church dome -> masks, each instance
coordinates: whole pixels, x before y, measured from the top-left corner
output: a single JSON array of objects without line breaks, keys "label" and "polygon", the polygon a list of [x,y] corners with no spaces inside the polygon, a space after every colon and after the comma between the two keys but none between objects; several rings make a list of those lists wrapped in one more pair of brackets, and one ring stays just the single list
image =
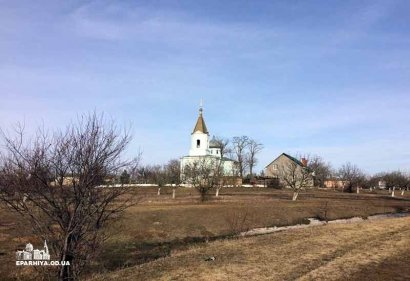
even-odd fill
[{"label": "church dome", "polygon": [[33,251],[33,245],[30,243],[26,244],[25,252],[26,251],[30,252]]},{"label": "church dome", "polygon": [[209,148],[220,148],[220,145],[215,138],[214,136],[210,141],[209,144]]}]

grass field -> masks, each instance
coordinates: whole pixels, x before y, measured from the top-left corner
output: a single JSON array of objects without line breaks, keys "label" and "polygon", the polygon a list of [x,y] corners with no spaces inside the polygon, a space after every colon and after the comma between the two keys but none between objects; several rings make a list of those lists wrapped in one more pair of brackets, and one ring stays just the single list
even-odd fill
[{"label": "grass field", "polygon": [[[138,266],[117,271],[109,274],[97,276],[91,280],[207,280],[356,280],[410,280],[410,268],[408,264],[410,256],[410,217],[405,218],[338,225],[330,225],[301,229],[254,237],[212,242],[193,247],[187,250],[174,253],[169,257]],[[215,256],[215,261],[204,261],[207,256]]]},{"label": "grass field", "polygon": [[[127,210],[122,218],[112,222],[108,229],[110,237],[105,243],[99,256],[94,260],[88,276],[98,273],[110,274],[126,267],[131,267],[143,264],[155,264],[157,259],[200,249],[207,245],[225,243],[229,246],[243,240],[206,243],[201,243],[206,240],[220,239],[233,233],[256,227],[288,225],[305,222],[304,218],[313,217],[332,219],[351,217],[410,210],[410,199],[407,194],[403,197],[390,198],[386,192],[380,191],[371,193],[349,194],[331,190],[314,190],[302,193],[296,202],[291,202],[291,192],[287,190],[279,190],[263,188],[230,188],[222,189],[219,197],[204,203],[199,203],[197,193],[192,189],[179,189],[175,201],[171,197],[171,190],[163,187],[161,196],[156,196],[157,188],[141,188],[137,190],[140,198],[139,204]],[[0,274],[4,279],[17,280],[28,280],[27,274],[33,270],[16,268],[14,250],[23,245],[29,241],[37,246],[43,244],[30,231],[30,227],[25,226],[12,214],[1,208],[0,233]],[[229,255],[229,251],[223,250],[212,255]],[[256,255],[253,259],[264,259]],[[140,278],[151,279],[148,275]],[[306,252],[307,256],[315,253]],[[312,230],[305,230],[308,234]]]}]

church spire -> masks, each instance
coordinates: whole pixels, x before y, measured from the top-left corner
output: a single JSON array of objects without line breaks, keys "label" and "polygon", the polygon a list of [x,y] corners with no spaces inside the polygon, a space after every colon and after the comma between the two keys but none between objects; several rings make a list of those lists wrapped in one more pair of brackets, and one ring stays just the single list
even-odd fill
[{"label": "church spire", "polygon": [[49,254],[49,250],[45,239],[44,244],[44,249],[46,254]]},{"label": "church spire", "polygon": [[192,133],[192,134],[198,131],[203,133],[208,134],[208,131],[204,120],[202,114],[203,116],[203,103],[202,99],[200,100],[199,115],[196,124]]}]

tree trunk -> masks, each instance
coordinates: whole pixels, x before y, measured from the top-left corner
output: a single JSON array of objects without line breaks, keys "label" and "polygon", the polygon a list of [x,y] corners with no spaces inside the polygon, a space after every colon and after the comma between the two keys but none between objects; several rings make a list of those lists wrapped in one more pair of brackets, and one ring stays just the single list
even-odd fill
[{"label": "tree trunk", "polygon": [[65,240],[64,243],[63,250],[61,254],[61,261],[67,261],[71,264],[68,266],[62,266],[61,264],[59,271],[59,276],[58,280],[62,281],[73,280],[74,280],[73,267],[72,269],[73,263],[72,264],[73,259],[73,255],[68,254],[69,245],[71,242],[72,235],[70,234],[68,235],[67,235]]},{"label": "tree trunk", "polygon": [[221,188],[216,188],[216,192],[215,197],[218,197],[219,195],[219,189]]},{"label": "tree trunk", "polygon": [[157,195],[159,196],[160,194],[161,187],[158,187]]},{"label": "tree trunk", "polygon": [[65,261],[70,263],[70,265],[59,266],[61,267],[58,281],[70,281],[75,280],[78,278],[74,277],[74,274],[72,266],[73,265],[71,256],[67,255]]},{"label": "tree trunk", "polygon": [[356,190],[357,194],[361,193],[360,192],[360,188],[358,186]]},{"label": "tree trunk", "polygon": [[175,199],[175,195],[176,191],[174,187],[172,194],[172,199]]},{"label": "tree trunk", "polygon": [[391,195],[393,197],[395,197],[395,187],[393,187]]},{"label": "tree trunk", "polygon": [[294,192],[293,194],[292,201],[296,201],[298,196],[299,192]]},{"label": "tree trunk", "polygon": [[404,196],[405,189],[403,189],[401,193],[401,196]]}]

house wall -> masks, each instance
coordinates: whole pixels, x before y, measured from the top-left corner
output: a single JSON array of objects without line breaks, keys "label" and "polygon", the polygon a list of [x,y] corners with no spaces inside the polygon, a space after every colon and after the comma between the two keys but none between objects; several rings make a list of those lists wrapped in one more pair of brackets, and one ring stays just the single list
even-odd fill
[{"label": "house wall", "polygon": [[324,183],[324,187],[329,188],[340,188],[344,187],[344,181],[340,180],[325,180]]},{"label": "house wall", "polygon": [[[280,184],[285,185],[282,174],[285,169],[286,171],[286,167],[292,163],[293,161],[286,156],[282,154],[276,159],[267,166],[266,167],[264,172],[266,177],[277,178],[279,179]],[[314,185],[313,178],[312,176],[309,181],[308,186],[312,186]],[[297,169],[301,174],[301,171],[302,167],[298,165]]]},{"label": "house wall", "polygon": [[287,165],[289,165],[289,163],[291,160],[287,157],[283,155],[281,155],[265,168],[265,176],[270,177],[276,178],[280,177],[280,170]]}]

